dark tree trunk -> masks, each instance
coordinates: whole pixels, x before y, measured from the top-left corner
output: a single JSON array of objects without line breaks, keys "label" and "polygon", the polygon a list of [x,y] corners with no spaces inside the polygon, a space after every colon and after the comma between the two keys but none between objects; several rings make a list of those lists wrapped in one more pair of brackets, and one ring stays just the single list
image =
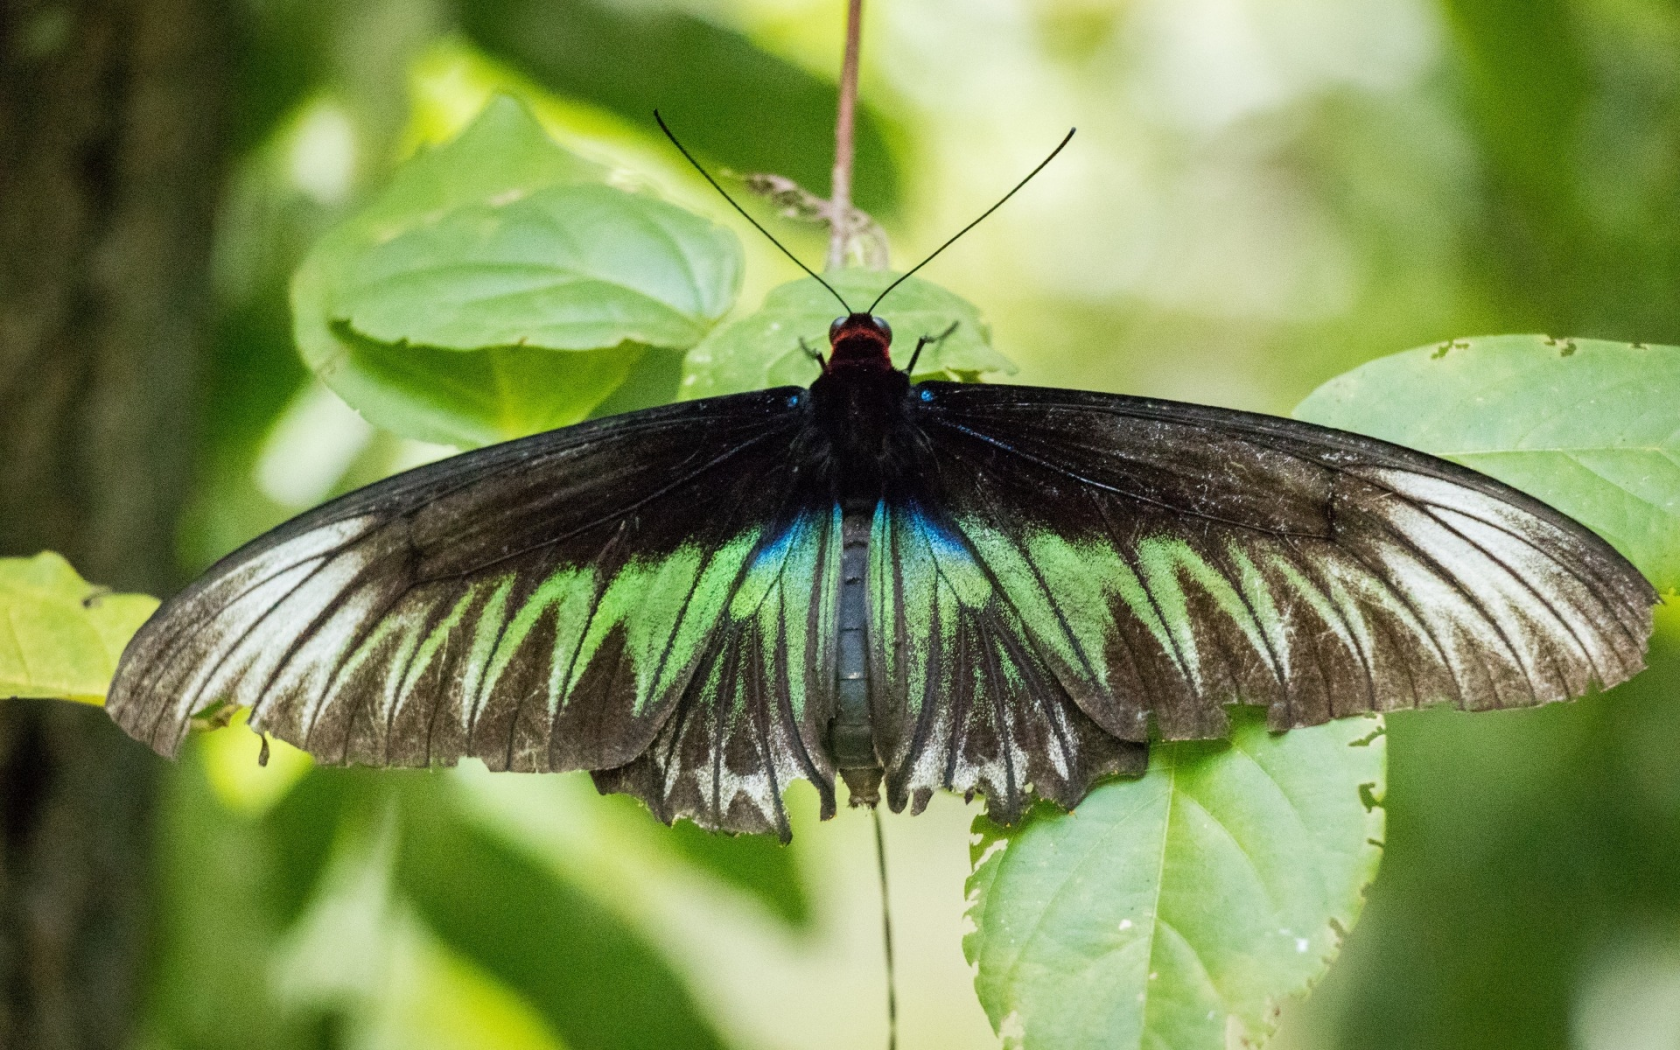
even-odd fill
[{"label": "dark tree trunk", "polygon": [[[90,580],[119,588],[160,592],[172,586],[175,521],[191,471],[195,363],[208,328],[207,262],[222,159],[228,18],[218,0],[0,0],[0,556],[58,549]],[[131,1042],[146,952],[152,865],[149,848],[157,760],[116,732],[100,710],[79,705],[0,699],[0,1046],[12,1050],[125,1047]]]}]

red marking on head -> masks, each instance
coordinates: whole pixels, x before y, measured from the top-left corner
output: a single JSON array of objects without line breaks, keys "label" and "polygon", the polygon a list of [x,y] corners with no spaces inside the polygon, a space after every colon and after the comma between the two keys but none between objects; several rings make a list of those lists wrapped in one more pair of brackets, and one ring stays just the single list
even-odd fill
[{"label": "red marking on head", "polygon": [[831,352],[825,364],[825,371],[840,368],[857,368],[891,370],[890,347],[892,339],[891,329],[887,322],[869,313],[853,313],[848,316],[836,319],[831,326],[829,334]]}]

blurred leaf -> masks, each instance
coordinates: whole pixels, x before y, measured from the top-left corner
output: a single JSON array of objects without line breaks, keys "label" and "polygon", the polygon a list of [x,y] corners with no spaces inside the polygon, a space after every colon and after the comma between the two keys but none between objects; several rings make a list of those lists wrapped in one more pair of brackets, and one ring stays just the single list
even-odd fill
[{"label": "blurred leaf", "polygon": [[270,132],[277,121],[311,89],[326,72],[329,43],[337,28],[332,0],[265,0],[243,5],[233,23],[236,52],[231,67],[237,80],[231,103],[232,150],[237,153],[254,145]]},{"label": "blurred leaf", "polygon": [[265,740],[255,732],[247,730],[248,711],[239,710],[227,726],[203,736],[200,745],[205,776],[220,803],[232,811],[249,816],[258,816],[270,810],[313,768],[314,762],[309,754],[277,738],[267,739],[267,762],[261,760]]},{"label": "blurred leaf", "polygon": [[[234,162],[223,191],[213,257],[216,315],[211,351],[201,363],[196,433],[198,447],[194,490],[179,530],[182,568],[197,573],[254,535],[276,525],[290,514],[254,484],[253,466],[278,419],[313,377],[300,358],[294,338],[288,291],[291,276],[311,246],[340,216],[368,164],[357,162],[362,151],[379,149],[371,134],[354,121],[342,96],[324,91],[308,98],[263,128],[264,138]],[[322,0],[279,0],[276,8],[318,7]],[[286,16],[307,22],[309,15],[299,9]]]},{"label": "blurred leaf", "polygon": [[260,824],[275,845],[269,901],[286,925],[296,922],[320,886],[322,876],[342,835],[361,835],[377,823],[377,813],[394,788],[413,773],[315,767],[306,772],[267,812]]},{"label": "blurred leaf", "polygon": [[1470,85],[1471,110],[1503,176],[1539,198],[1526,203],[1556,206],[1566,204],[1576,172],[1571,162],[1588,78],[1574,31],[1570,0],[1444,0],[1442,5],[1459,48],[1458,55]]},{"label": "blurred leaf", "polygon": [[[829,326],[842,313],[839,303],[815,281],[807,278],[772,288],[758,312],[720,327],[690,353],[685,363],[682,396],[696,398],[783,385],[809,385],[820,369],[799,345],[802,338],[811,349],[827,353]],[[922,335],[938,336],[956,324],[948,337],[924,349],[914,378],[973,380],[986,373],[1014,372],[1014,366],[990,346],[990,330],[974,305],[937,285],[912,277],[891,294],[880,314],[894,329],[892,352],[895,365],[905,367]],[[856,309],[864,309],[897,275],[891,272],[847,269],[824,276]]]},{"label": "blurred leaf", "polygon": [[405,797],[403,838],[397,865],[397,884],[431,929],[449,948],[522,995],[572,1050],[668,1050],[673,1047],[697,1050],[724,1045],[681,981],[657,953],[611,913],[537,863],[469,823],[436,790]]},{"label": "blurred leaf", "polygon": [[1350,719],[1276,735],[1266,732],[1262,712],[1238,711],[1230,740],[1156,744],[1144,778],[1106,783],[1066,815],[1042,806],[1015,830],[977,819],[969,914],[976,927],[963,943],[982,1003],[999,1034],[1026,1050],[1170,1048],[1204,1050],[1258,1045],[1275,1025],[1278,1002],[1303,992],[1323,974],[1361,910],[1364,889],[1376,876],[1383,828],[1384,742],[1377,717]]},{"label": "blurred leaf", "polygon": [[751,895],[786,923],[798,927],[807,926],[811,919],[811,905],[797,861],[797,854],[768,835],[722,835],[706,831],[687,821],[680,821],[661,834],[667,837],[668,843],[690,863],[735,888]]},{"label": "blurred leaf", "polygon": [[[605,182],[625,188],[652,186],[661,197],[684,204],[720,205],[715,192],[687,163],[644,111],[628,118],[568,95],[555,94],[512,65],[489,56],[464,37],[451,35],[438,40],[413,62],[409,71],[410,114],[404,137],[407,152],[453,139],[465,129],[497,94],[511,96],[527,107],[546,133],[564,149],[602,163],[606,168]],[[686,204],[675,195],[687,186],[696,191]]]},{"label": "blurred leaf", "polygon": [[44,551],[32,558],[0,558],[0,697],[44,697],[102,704],[121,652],[132,635],[159,605],[156,599],[140,594],[112,594],[83,580],[60,554]]},{"label": "blurred leaf", "polygon": [[1295,408],[1297,418],[1356,431],[1448,458],[1486,473],[1544,501],[1602,535],[1665,592],[1680,588],[1680,349],[1589,340],[1558,340],[1537,336],[1499,336],[1417,349],[1376,360],[1326,383]]},{"label": "blurred leaf", "polygon": [[[458,9],[463,28],[485,50],[513,60],[560,94],[591,102],[646,126],[652,110],[659,107],[690,148],[736,170],[776,172],[814,189],[828,186],[833,154],[837,86],[765,51],[740,34],[700,18],[656,5],[615,3],[610,0],[477,0]],[[854,197],[861,208],[879,215],[889,212],[897,200],[899,179],[878,114],[865,99],[858,113]],[[838,43],[833,66],[838,71]]]},{"label": "blurred leaf", "polygon": [[[421,154],[401,169],[386,192],[365,210],[321,239],[295,276],[292,295],[296,338],[306,360],[332,389],[374,422],[397,433],[443,444],[476,445],[578,421],[625,379],[642,353],[641,337],[688,346],[726,309],[739,281],[739,246],[728,232],[661,202],[590,184],[602,170],[553,144],[519,102],[500,96],[457,140]],[[598,283],[581,299],[556,285],[583,277]],[[497,294],[510,297],[513,314],[486,302]],[[471,263],[457,270],[449,261],[464,254]]]},{"label": "blurred leaf", "polygon": [[528,1004],[477,967],[454,955],[421,930],[412,930],[398,942],[390,992],[374,1003],[375,1045],[415,1050],[563,1050],[562,1046]]},{"label": "blurred leaf", "polygon": [[335,316],[360,334],[388,344],[412,343],[458,351],[503,345],[576,351],[612,347],[624,342],[676,348],[692,347],[730,307],[739,285],[739,251],[733,235],[679,208],[598,184],[541,188],[526,196],[465,204],[368,247],[334,290]]},{"label": "blurred leaf", "polygon": [[[134,1042],[137,1047],[172,1047],[184,1050],[320,1050],[325,1045],[317,1038],[322,1017],[285,1011],[270,993],[270,957],[286,928],[295,918],[276,893],[293,858],[289,843],[275,840],[268,827],[235,814],[218,804],[200,764],[202,738],[196,738],[164,779],[157,826],[156,877],[157,908],[144,1023],[148,1038]],[[337,827],[330,824],[315,829],[316,836],[330,843]]]},{"label": "blurred leaf", "polygon": [[[1458,103],[1465,127],[1475,138],[1482,203],[1456,254],[1466,281],[1486,298],[1493,318],[1475,325],[1483,330],[1624,331],[1625,310],[1605,310],[1607,302],[1620,298],[1629,273],[1661,267],[1668,252],[1648,243],[1630,251],[1608,250],[1583,211],[1582,175],[1592,161],[1582,135],[1599,71],[1592,70],[1589,39],[1582,31],[1584,5],[1568,0],[1443,0],[1441,6],[1452,45],[1451,62],[1461,80]],[[1619,179],[1627,178],[1628,157],[1611,160]]]}]

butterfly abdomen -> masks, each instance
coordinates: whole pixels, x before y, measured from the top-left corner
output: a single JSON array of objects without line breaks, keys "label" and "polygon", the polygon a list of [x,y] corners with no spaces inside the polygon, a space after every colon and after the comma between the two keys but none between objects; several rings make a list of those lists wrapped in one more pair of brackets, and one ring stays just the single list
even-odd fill
[{"label": "butterfly abdomen", "polygon": [[876,804],[882,772],[875,749],[869,709],[867,572],[873,507],[847,507],[842,520],[841,582],[838,603],[836,661],[836,712],[830,735],[830,746],[837,768],[846,781],[853,804]]},{"label": "butterfly abdomen", "polygon": [[815,380],[810,389],[815,430],[825,438],[838,471],[843,492],[847,497],[872,499],[879,491],[882,462],[902,453],[908,426],[907,411],[910,384],[903,372],[853,366],[833,370]]}]

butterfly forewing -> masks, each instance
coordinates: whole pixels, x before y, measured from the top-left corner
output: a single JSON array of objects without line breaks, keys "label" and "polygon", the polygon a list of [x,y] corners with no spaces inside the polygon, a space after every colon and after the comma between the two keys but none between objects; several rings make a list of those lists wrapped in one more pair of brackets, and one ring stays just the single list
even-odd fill
[{"label": "butterfly forewing", "polygon": [[1085,713],[1117,738],[1143,741],[1151,717],[1165,739],[1222,736],[1229,702],[1266,706],[1274,730],[1314,724],[1342,715],[1450,703],[1469,709],[1524,706],[1565,699],[1625,680],[1641,668],[1655,594],[1644,578],[1606,543],[1555,511],[1485,476],[1386,443],[1296,422],[1218,409],[1083,392],[925,383],[911,413],[925,450],[917,467],[926,500],[946,514],[953,543],[984,568],[989,598],[1015,612],[1018,635]]},{"label": "butterfly forewing", "polygon": [[[249,707],[251,723],[332,762],[419,766],[477,757],[496,770],[609,769],[636,762],[658,738],[674,741],[652,764],[658,777],[627,776],[626,784],[665,812],[717,814],[717,825],[745,831],[784,826],[778,793],[793,776],[810,777],[830,799],[832,775],[819,746],[833,702],[820,670],[829,660],[805,615],[832,591],[828,536],[833,500],[800,479],[787,449],[804,416],[799,390],[782,390],[690,403],[562,430],[452,458],[369,487],[301,517],[230,556],[159,611],[125,652],[108,704],[119,724],[165,753],[175,752],[194,715],[221,703]],[[804,761],[765,761],[803,746]]]}]

